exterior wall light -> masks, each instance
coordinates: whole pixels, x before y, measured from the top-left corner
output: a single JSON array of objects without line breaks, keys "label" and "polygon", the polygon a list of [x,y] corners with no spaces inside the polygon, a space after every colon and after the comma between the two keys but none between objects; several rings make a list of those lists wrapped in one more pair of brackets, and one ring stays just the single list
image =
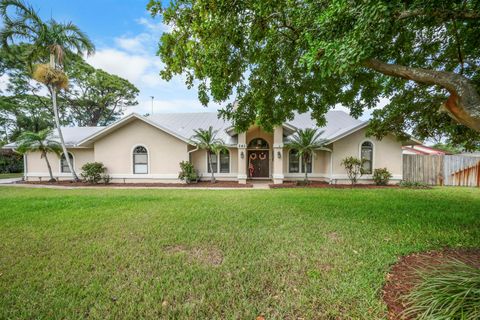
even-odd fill
[{"label": "exterior wall light", "polygon": [[277,158],[280,159],[281,159],[282,156],[280,151],[278,151],[277,154]]},{"label": "exterior wall light", "polygon": [[241,159],[244,159],[245,155],[243,151],[241,151],[240,155]]}]

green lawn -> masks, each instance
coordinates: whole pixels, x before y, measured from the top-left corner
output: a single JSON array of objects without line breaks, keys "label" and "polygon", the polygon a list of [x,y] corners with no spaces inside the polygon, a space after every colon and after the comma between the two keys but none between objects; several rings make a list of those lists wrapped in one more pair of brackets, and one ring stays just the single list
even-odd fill
[{"label": "green lawn", "polygon": [[429,190],[379,189],[375,190],[323,189],[237,190],[60,190],[1,187],[0,195],[0,319],[70,319],[77,318],[112,319],[140,318],[199,319],[252,319],[261,314],[270,319],[382,319],[387,312],[380,296],[385,275],[397,256],[417,251],[450,247],[480,247],[480,189],[441,188]]},{"label": "green lawn", "polygon": [[19,178],[23,176],[23,173],[0,173],[0,179],[6,179],[15,178]]}]

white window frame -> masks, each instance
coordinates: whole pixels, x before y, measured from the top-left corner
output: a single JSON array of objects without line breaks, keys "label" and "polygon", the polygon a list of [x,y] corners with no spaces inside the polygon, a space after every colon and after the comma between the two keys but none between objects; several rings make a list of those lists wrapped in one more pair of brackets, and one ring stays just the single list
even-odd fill
[{"label": "white window frame", "polygon": [[221,172],[221,161],[220,156],[221,152],[217,155],[218,159],[217,160],[218,168],[217,173],[222,174],[230,174],[231,172],[231,153],[229,149],[224,150],[228,153],[228,160],[229,158],[228,167],[228,172]]},{"label": "white window frame", "polygon": [[[299,172],[291,172],[290,169],[290,152],[295,149],[289,149],[287,153],[287,167],[288,173],[293,174],[304,175],[305,173],[302,169],[303,166],[302,159],[299,159]],[[313,174],[315,170],[314,164],[315,152],[311,155],[311,162],[312,172],[308,173],[309,174]]]},{"label": "white window frame", "polygon": [[[230,149],[226,149],[227,153],[228,151],[229,159],[229,171],[227,172],[221,173],[220,170],[220,154],[216,154],[216,160],[217,158],[216,165],[216,172],[215,170],[214,174],[222,175],[230,174],[231,172],[231,168],[232,162],[231,153]],[[205,151],[206,153],[206,167],[205,172],[209,174],[211,174],[211,172],[209,172],[209,162],[208,164],[209,151]]]},{"label": "white window frame", "polygon": [[[63,172],[62,169],[62,156],[65,154],[62,152],[59,158],[59,173],[62,174],[72,174],[72,172]],[[69,151],[66,152],[72,156],[72,166],[75,171],[75,157],[73,153]]]},{"label": "white window frame", "polygon": [[362,158],[362,145],[366,142],[367,142],[371,143],[372,147],[372,172],[364,175],[368,177],[373,176],[373,172],[375,168],[376,148],[376,146],[374,142],[370,139],[365,139],[361,141],[359,145],[358,150],[359,159],[361,160]]},{"label": "white window frame", "polygon": [[[136,144],[131,150],[130,155],[131,167],[131,171],[133,175],[138,175],[142,176],[147,175],[151,173],[150,167],[151,161],[150,152],[149,148],[145,145],[141,144]],[[137,173],[136,174],[135,169],[134,152],[137,147],[142,147],[146,149],[147,151],[147,173]]]}]

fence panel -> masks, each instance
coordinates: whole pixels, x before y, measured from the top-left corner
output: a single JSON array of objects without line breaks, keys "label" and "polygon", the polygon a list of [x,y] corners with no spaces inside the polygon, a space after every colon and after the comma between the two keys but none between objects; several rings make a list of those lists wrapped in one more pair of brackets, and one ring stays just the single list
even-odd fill
[{"label": "fence panel", "polygon": [[407,181],[418,182],[422,182],[431,185],[469,186],[475,186],[480,187],[480,156],[456,155],[403,155],[403,179]]}]

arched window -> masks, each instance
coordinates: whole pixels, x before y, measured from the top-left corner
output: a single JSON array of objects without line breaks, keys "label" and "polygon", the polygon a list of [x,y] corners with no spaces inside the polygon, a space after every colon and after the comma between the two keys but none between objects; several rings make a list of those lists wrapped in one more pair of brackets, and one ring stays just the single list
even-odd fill
[{"label": "arched window", "polygon": [[312,157],[311,155],[307,158],[306,165],[306,169],[302,159],[300,158],[297,151],[293,149],[289,151],[289,172],[292,173],[305,173],[305,170],[307,170],[307,173],[312,173]]},{"label": "arched window", "polygon": [[362,142],[360,156],[363,161],[363,166],[364,174],[372,174],[373,168],[373,143],[369,141]]},{"label": "arched window", "polygon": [[[70,169],[66,160],[65,154],[63,153],[62,152],[60,164],[61,164],[61,173],[71,173]],[[74,159],[72,154],[69,151],[68,153],[68,157],[69,155],[70,162],[72,165],[72,166],[74,165],[73,160]]]},{"label": "arched window", "polygon": [[250,149],[269,149],[269,145],[267,141],[261,138],[256,138],[252,140],[251,140],[247,147]]},{"label": "arched window", "polygon": [[230,153],[228,150],[224,150],[220,152],[219,157],[220,169],[220,173],[229,173],[230,169]]},{"label": "arched window", "polygon": [[138,146],[134,148],[133,153],[133,173],[136,174],[148,174],[148,152],[146,148],[142,146]]}]

